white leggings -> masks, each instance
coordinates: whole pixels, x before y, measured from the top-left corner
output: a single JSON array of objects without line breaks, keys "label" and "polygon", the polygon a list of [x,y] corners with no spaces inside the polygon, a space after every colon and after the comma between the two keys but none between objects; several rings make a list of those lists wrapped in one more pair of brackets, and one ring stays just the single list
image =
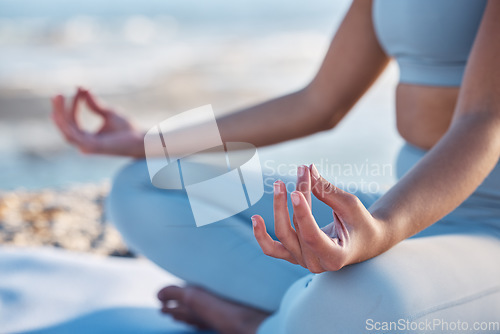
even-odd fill
[{"label": "white leggings", "polygon": [[[472,332],[479,332],[487,326],[490,332],[500,332],[500,196],[492,200],[490,181],[450,215],[412,238],[402,242],[384,254],[365,262],[347,267],[339,271],[313,275],[300,266],[265,256],[254,239],[250,217],[257,213],[263,216],[273,237],[272,189],[266,189],[264,197],[250,209],[217,223],[196,227],[186,194],[181,190],[160,190],[151,186],[145,161],[137,161],[125,167],[116,177],[108,202],[108,212],[130,247],[148,258],[161,267],[192,284],[200,286],[222,297],[273,313],[259,328],[259,334],[287,334],[358,333],[445,332],[455,333],[465,326]],[[398,164],[399,174],[403,173],[425,153],[407,145],[401,151]],[[323,226],[331,222],[331,210],[314,198],[313,210],[319,224]],[[357,194],[367,208],[378,196],[377,194]]]}]

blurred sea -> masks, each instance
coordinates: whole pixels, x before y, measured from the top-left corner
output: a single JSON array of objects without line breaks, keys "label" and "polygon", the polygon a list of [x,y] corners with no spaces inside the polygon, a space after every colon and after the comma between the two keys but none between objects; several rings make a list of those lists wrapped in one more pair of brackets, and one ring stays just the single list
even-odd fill
[{"label": "blurred sea", "polygon": [[[72,0],[0,0],[0,189],[58,187],[72,183],[93,182],[108,178],[127,159],[106,157],[84,156],[65,144],[49,120],[50,107],[49,96],[59,93],[71,94],[78,84],[93,90],[109,104],[121,106],[125,113],[147,128],[175,113],[208,103],[212,104],[216,112],[223,113],[299,88],[308,82],[319,66],[333,34],[351,1],[315,0],[306,2],[295,0],[242,0],[238,1],[150,0],[139,1],[125,0]],[[291,168],[300,163],[323,162],[341,164],[390,164],[401,142],[396,136],[394,125],[393,89],[397,79],[397,69],[392,66],[337,130],[260,150],[261,159],[276,165],[285,164]],[[386,187],[392,182],[392,175],[375,176],[376,181]],[[95,120],[87,113],[82,116],[83,120],[92,124]],[[360,175],[343,175],[354,180]]]}]

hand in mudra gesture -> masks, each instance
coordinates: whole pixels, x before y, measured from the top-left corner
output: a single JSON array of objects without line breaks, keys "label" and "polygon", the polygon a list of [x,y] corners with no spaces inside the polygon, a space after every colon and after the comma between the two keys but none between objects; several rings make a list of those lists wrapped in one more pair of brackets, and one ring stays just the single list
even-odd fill
[{"label": "hand in mudra gesture", "polygon": [[[264,253],[269,256],[286,260],[292,263],[300,265],[308,269],[313,273],[319,273],[327,271],[336,271],[349,264],[360,262],[375,256],[382,245],[382,225],[374,218],[357,197],[336,187],[320,176],[316,168],[312,164],[310,167],[302,166],[298,168],[298,178],[295,192],[290,193],[293,206],[293,221],[294,229],[291,224],[287,204],[287,194],[285,184],[279,180],[274,183],[274,214],[275,234],[279,240],[273,240],[267,232],[263,218],[258,215],[252,217],[255,236]],[[333,222],[320,229],[311,211],[311,193],[333,209]]]},{"label": "hand in mudra gesture", "polygon": [[[70,104],[66,103],[64,96],[58,95],[52,98],[52,119],[67,141],[74,145],[83,153],[96,154],[104,154],[125,156],[140,157],[144,157],[143,140],[143,134],[128,119],[111,108],[103,106],[88,90],[79,88],[73,98]],[[102,125],[98,131],[94,132],[89,132],[84,130],[79,123],[77,117],[79,103],[85,103],[89,110],[93,112],[102,118]]]}]

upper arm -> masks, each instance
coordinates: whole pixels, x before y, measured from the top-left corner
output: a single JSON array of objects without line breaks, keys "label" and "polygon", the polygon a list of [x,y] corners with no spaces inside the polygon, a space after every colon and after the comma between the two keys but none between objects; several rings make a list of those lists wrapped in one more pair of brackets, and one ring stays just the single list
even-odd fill
[{"label": "upper arm", "polygon": [[334,126],[352,107],[374,82],[385,68],[390,59],[383,50],[376,37],[372,20],[372,0],[354,0],[351,6],[332,41],[322,64],[317,74],[307,88],[313,104],[320,109],[330,127]]},{"label": "upper arm", "polygon": [[461,88],[455,113],[455,117],[467,114],[467,115],[480,113],[483,115],[493,116],[495,119],[500,120],[500,14],[500,1],[496,0],[489,0],[486,7],[473,47],[470,54]]}]

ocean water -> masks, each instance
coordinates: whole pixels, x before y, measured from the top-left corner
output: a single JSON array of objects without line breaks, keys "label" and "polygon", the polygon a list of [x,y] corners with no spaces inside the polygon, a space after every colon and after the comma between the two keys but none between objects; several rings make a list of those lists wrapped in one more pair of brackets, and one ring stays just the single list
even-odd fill
[{"label": "ocean water", "polygon": [[[331,34],[347,9],[349,1],[334,1],[316,0],[306,3],[297,0],[287,1],[280,0],[271,2],[243,0],[238,2],[215,0],[210,2],[189,0],[103,1],[94,0],[78,1],[47,0],[42,2],[34,0],[0,0],[0,88],[26,89],[43,93],[48,93],[55,89],[65,90],[76,83],[88,85],[103,92],[119,92],[127,88],[140,88],[149,83],[159,71],[164,75],[178,68],[222,58],[227,51],[223,46],[229,44],[244,44],[253,54],[242,60],[240,65],[252,65],[247,61],[256,61],[261,57],[284,57],[296,53],[302,54],[315,47],[319,40]],[[279,54],[274,46],[281,46]]]},{"label": "ocean water", "polygon": [[[109,178],[127,159],[83,156],[64,142],[48,119],[50,96],[60,92],[68,94],[78,85],[89,87],[105,99],[122,102],[129,115],[146,128],[174,113],[211,102],[216,111],[224,112],[300,88],[314,75],[333,35],[351,1],[314,0],[307,2],[295,0],[283,1],[243,0],[239,1],[159,0],[131,1],[0,0],[0,189],[55,187],[80,182],[94,182]],[[376,169],[393,162],[394,155],[401,143],[394,129],[393,92],[398,70],[392,66],[341,125],[335,130],[260,150],[262,162],[277,168],[293,170],[297,164],[316,162],[326,170],[333,170],[332,166],[340,166],[336,173],[345,179],[355,181],[366,178],[386,187],[393,182],[392,172],[384,172],[383,176],[362,172],[345,173],[354,166]]]}]

